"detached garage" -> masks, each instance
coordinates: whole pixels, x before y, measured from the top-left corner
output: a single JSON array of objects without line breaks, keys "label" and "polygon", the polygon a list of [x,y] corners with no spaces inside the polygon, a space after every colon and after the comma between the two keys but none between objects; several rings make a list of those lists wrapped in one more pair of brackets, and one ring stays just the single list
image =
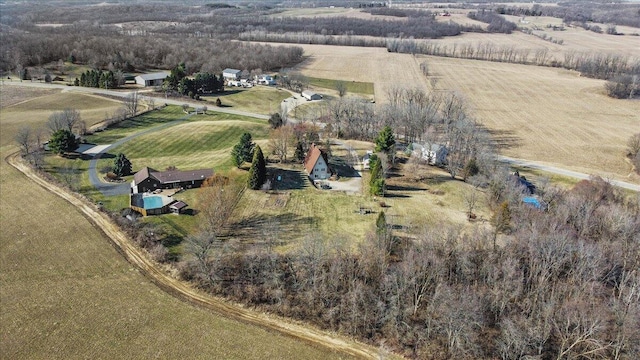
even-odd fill
[{"label": "detached garage", "polygon": [[161,86],[163,83],[165,78],[169,76],[169,73],[163,72],[158,73],[152,73],[139,75],[134,78],[137,84],[147,87],[157,86]]},{"label": "detached garage", "polygon": [[309,101],[317,100],[321,100],[322,99],[322,95],[316,93],[311,91],[303,91],[301,94],[303,97]]}]

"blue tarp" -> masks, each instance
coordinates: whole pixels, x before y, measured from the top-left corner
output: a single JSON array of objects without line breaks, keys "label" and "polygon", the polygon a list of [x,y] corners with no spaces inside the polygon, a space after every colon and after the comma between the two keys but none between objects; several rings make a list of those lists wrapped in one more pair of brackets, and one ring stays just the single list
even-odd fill
[{"label": "blue tarp", "polygon": [[534,197],[524,197],[522,200],[524,203],[532,205],[537,208],[541,210],[542,206],[538,199]]}]

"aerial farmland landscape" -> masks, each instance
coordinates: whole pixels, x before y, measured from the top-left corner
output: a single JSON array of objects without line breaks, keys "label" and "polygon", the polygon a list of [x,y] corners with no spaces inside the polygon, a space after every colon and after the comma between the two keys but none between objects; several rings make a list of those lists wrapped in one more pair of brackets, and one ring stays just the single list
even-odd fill
[{"label": "aerial farmland landscape", "polygon": [[554,3],[319,0],[210,1],[124,0],[0,0],[0,352],[2,359],[348,359],[640,359],[640,1],[574,1]]}]

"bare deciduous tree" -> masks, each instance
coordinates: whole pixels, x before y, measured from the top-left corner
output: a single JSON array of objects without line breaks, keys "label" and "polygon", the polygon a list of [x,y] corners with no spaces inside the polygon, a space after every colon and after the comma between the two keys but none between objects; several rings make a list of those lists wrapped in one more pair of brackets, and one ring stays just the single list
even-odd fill
[{"label": "bare deciduous tree", "polygon": [[33,139],[32,138],[32,129],[27,126],[21,126],[18,130],[14,138],[20,147],[21,151],[23,155],[29,155]]},{"label": "bare deciduous tree", "polygon": [[139,96],[137,91],[133,91],[123,99],[123,105],[126,110],[129,117],[132,117],[136,115],[138,110],[139,102]]},{"label": "bare deciduous tree", "polygon": [[80,122],[81,118],[80,114],[77,110],[68,108],[60,112],[55,112],[49,116],[48,120],[47,125],[51,132],[55,132],[61,130],[67,130],[72,132]]}]

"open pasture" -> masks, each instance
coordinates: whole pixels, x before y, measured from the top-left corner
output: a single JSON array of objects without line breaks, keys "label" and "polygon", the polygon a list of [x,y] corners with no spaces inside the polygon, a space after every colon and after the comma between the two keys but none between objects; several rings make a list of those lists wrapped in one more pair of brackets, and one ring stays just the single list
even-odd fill
[{"label": "open pasture", "polygon": [[629,175],[631,170],[624,157],[627,140],[631,134],[640,132],[640,102],[608,98],[604,93],[604,81],[580,77],[578,73],[560,69],[447,58],[424,57],[433,73],[439,80],[436,88],[442,91],[454,91],[466,98],[471,106],[471,112],[492,134],[500,152],[508,156],[538,161],[581,172],[630,181],[638,181],[637,177]]}]

